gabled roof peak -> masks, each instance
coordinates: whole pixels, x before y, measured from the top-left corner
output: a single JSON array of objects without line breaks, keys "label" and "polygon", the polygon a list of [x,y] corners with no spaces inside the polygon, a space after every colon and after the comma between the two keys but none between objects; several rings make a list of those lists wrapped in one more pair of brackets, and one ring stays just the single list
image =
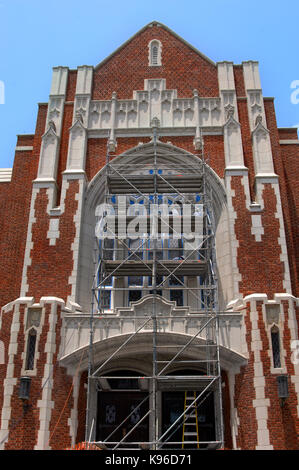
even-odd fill
[{"label": "gabled roof peak", "polygon": [[169,27],[158,21],[154,20],[147,24],[138,31],[126,41],[111,54],[98,64],[95,66],[95,70],[101,66],[105,63],[115,54],[123,48],[129,43],[136,37],[148,28],[150,28],[154,26],[160,27],[166,30],[180,41],[190,48],[199,55],[205,60],[209,62],[212,65],[216,66],[216,63],[206,56],[192,45],[172,30]]},{"label": "gabled roof peak", "polygon": [[164,26],[163,24],[159,22],[154,20],[154,21],[151,22],[146,25],[146,27],[157,26]]}]

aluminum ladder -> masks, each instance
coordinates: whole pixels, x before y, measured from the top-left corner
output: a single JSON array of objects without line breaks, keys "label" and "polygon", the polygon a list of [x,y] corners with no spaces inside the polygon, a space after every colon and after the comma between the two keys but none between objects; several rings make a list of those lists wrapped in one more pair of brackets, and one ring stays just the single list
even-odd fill
[{"label": "aluminum ladder", "polygon": [[191,405],[194,400],[196,400],[196,392],[185,391],[184,408],[183,434],[182,437],[182,448],[183,450],[186,443],[187,445],[189,440],[193,445],[195,440],[197,444],[197,448],[199,448],[199,437],[198,420],[197,405],[195,402],[186,413],[187,408]]}]

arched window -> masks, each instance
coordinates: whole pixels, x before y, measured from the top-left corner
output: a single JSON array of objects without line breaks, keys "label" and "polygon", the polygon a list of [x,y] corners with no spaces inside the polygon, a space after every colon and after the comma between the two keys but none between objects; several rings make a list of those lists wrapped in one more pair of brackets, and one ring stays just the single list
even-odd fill
[{"label": "arched window", "polygon": [[149,44],[149,65],[152,66],[160,66],[162,65],[161,60],[161,42],[157,40],[152,40]]},{"label": "arched window", "polygon": [[41,327],[42,309],[40,308],[33,307],[28,309],[26,317],[26,324],[24,332],[25,338],[25,347],[23,365],[22,369],[22,373],[25,373],[25,371],[32,371],[28,374],[32,376],[36,374],[36,362],[38,358],[38,345],[37,347],[39,336],[41,331]]},{"label": "arched window", "polygon": [[280,343],[280,338],[279,329],[275,324],[271,329],[271,338],[272,348],[273,362],[274,368],[281,368],[281,362]]},{"label": "arched window", "polygon": [[37,336],[35,328],[31,328],[28,333],[27,346],[26,360],[26,364],[25,369],[28,370],[33,370],[34,368],[34,364],[36,345],[36,340]]},{"label": "arched window", "polygon": [[152,65],[158,65],[158,47],[157,45],[153,45],[152,50]]}]

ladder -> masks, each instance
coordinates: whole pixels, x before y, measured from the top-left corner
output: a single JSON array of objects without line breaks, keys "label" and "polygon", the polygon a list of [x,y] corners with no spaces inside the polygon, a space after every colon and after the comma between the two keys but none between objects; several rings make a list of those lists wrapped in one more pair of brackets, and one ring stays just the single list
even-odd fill
[{"label": "ladder", "polygon": [[196,398],[196,392],[185,391],[184,408],[183,434],[182,437],[182,449],[184,449],[184,445],[188,443],[188,441],[194,442],[196,440],[197,444],[197,448],[199,448],[199,435],[198,422],[197,405],[195,402],[190,408],[186,414],[186,410]]}]

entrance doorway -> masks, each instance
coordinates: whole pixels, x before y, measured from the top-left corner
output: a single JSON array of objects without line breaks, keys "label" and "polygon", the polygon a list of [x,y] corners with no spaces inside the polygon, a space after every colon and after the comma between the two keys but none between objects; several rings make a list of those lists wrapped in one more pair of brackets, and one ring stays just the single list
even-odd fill
[{"label": "entrance doorway", "polygon": [[[138,406],[145,398],[148,394],[144,392],[133,392],[116,391],[112,392],[99,392],[98,400],[97,441],[103,441],[107,439],[112,442],[119,442],[131,430],[146,413],[149,407],[147,399],[139,408]],[[147,442],[149,439],[149,422],[148,417],[142,421],[130,435],[125,439],[124,444],[119,447],[120,450],[125,447],[130,442]],[[131,413],[135,409],[134,413],[117,429],[117,428]],[[110,438],[108,436],[113,433]]]},{"label": "entrance doorway", "polygon": [[[211,393],[206,395],[205,399],[199,398],[198,403],[200,404],[197,408],[198,434],[199,441],[215,441],[215,418],[213,393]],[[163,435],[184,411],[185,396],[185,392],[162,392],[162,433]],[[166,445],[166,442],[180,442],[185,440],[184,448],[186,449],[190,448],[197,449],[197,444],[187,444],[188,439],[183,439],[183,417],[166,435],[164,441],[165,443],[163,447],[164,449],[175,448],[182,448],[182,444],[174,444]],[[208,445],[200,444],[199,448],[204,448]],[[197,440],[197,436],[193,436],[192,441]],[[188,393],[193,396],[193,392],[186,392]]]},{"label": "entrance doorway", "polygon": [[[149,417],[145,418],[142,422],[138,423],[145,415],[149,409],[149,397],[147,392],[140,390],[138,379],[130,378],[118,378],[116,376],[129,377],[139,376],[136,372],[130,371],[120,371],[109,374],[110,376],[115,375],[116,377],[107,379],[110,389],[109,391],[99,391],[97,402],[97,422],[96,441],[108,441],[118,443],[124,438],[124,443],[117,448],[121,449],[127,447],[138,447],[138,444],[129,444],[133,442],[149,442]],[[106,446],[112,448],[117,444],[111,444]],[[124,436],[130,433],[127,437]],[[133,431],[134,425],[136,427]]]},{"label": "entrance doorway", "polygon": [[[117,448],[138,448],[140,445],[131,442],[140,443],[150,442],[149,416],[139,423],[149,410],[151,397],[148,391],[140,384],[145,383],[136,372],[125,370],[108,374],[109,378],[105,379],[106,388],[98,391],[97,404],[96,440],[113,442],[116,444],[108,444],[107,447],[112,448],[124,438],[124,442]],[[163,391],[159,400],[158,419],[160,423],[161,437],[185,410],[185,391]],[[198,435],[198,441],[216,441],[214,392],[207,392],[198,399],[196,411]],[[177,449],[182,448],[182,444],[170,444],[172,443],[185,441],[184,449],[197,448],[197,444],[188,444],[185,433],[183,439],[183,417],[166,435],[162,445],[162,449]],[[172,374],[187,375],[201,375],[200,371],[183,370]],[[199,392],[190,391],[188,395],[198,396]],[[209,444],[200,444],[199,448],[206,448]],[[197,436],[188,440],[197,441]]]}]

